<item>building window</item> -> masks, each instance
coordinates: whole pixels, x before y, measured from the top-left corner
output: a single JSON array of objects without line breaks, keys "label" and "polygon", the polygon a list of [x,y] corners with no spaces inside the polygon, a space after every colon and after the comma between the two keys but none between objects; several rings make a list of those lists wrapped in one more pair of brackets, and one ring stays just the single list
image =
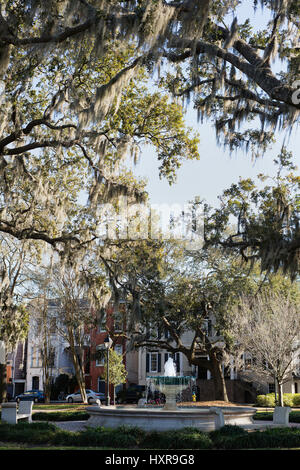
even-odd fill
[{"label": "building window", "polygon": [[150,353],[150,372],[158,372],[158,353]]},{"label": "building window", "polygon": [[114,348],[114,349],[116,352],[118,354],[122,356],[123,354],[123,348],[122,344],[116,344]]},{"label": "building window", "polygon": [[31,350],[31,367],[42,367],[42,356],[38,347],[34,346],[33,346]]},{"label": "building window", "polygon": [[114,313],[114,331],[117,332],[122,332],[124,328],[123,327],[124,320],[123,317],[123,313],[119,311]]},{"label": "building window", "polygon": [[97,353],[96,362],[96,366],[104,366],[105,360],[105,355],[106,349],[104,345],[103,344],[96,346],[96,355]]},{"label": "building window", "polygon": [[98,331],[99,333],[108,331],[107,330],[106,322],[107,320],[106,313],[101,312],[99,315],[98,327]]},{"label": "building window", "polygon": [[161,372],[161,353],[155,352],[150,352],[146,354],[146,372]]}]

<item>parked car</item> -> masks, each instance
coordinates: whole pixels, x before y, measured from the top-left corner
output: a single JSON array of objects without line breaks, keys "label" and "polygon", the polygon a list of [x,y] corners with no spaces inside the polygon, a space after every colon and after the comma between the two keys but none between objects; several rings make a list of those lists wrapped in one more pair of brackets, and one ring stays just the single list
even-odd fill
[{"label": "parked car", "polygon": [[[101,401],[105,400],[105,394],[101,392],[96,392],[92,390],[88,389],[86,389],[86,392],[89,405],[93,400],[97,399]],[[70,403],[77,402],[82,402],[82,399],[81,392],[79,391],[72,394],[67,395],[66,400],[66,401]]]},{"label": "parked car", "polygon": [[22,400],[30,400],[34,401],[34,403],[42,402],[46,401],[45,400],[44,392],[39,390],[30,390],[18,395],[15,397],[15,401],[18,403]]},{"label": "parked car", "polygon": [[137,403],[139,399],[143,397],[145,394],[145,386],[139,385],[131,385],[133,386],[129,386],[126,390],[121,390],[117,393],[116,398],[117,403]]}]

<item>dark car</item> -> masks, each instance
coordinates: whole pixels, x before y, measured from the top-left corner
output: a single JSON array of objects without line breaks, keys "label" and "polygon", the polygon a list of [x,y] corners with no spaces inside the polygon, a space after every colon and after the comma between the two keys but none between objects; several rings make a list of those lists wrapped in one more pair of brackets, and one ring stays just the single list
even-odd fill
[{"label": "dark car", "polygon": [[117,403],[137,403],[139,399],[143,397],[145,394],[145,386],[139,385],[131,385],[133,386],[129,386],[126,390],[122,390],[117,393],[116,398]]},{"label": "dark car", "polygon": [[34,401],[34,403],[42,402],[46,401],[45,400],[44,392],[39,390],[30,390],[18,395],[15,397],[15,401],[18,403],[22,400],[30,400]]}]

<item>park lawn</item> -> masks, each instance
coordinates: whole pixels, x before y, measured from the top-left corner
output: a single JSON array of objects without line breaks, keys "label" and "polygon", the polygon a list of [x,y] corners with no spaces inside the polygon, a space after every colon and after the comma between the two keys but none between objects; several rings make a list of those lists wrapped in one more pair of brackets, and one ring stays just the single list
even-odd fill
[{"label": "park lawn", "polygon": [[79,403],[71,404],[67,403],[57,404],[48,404],[40,403],[38,404],[34,404],[33,406],[33,410],[36,411],[42,411],[47,410],[52,411],[61,410],[65,410],[69,409],[74,410],[81,410],[85,409],[88,405],[87,404]]},{"label": "park lawn", "polygon": [[[269,411],[257,410],[256,414],[253,417],[254,420],[268,421],[272,421],[273,419],[273,411]],[[292,423],[300,423],[300,410],[298,411],[291,411],[289,417],[289,422]]]}]

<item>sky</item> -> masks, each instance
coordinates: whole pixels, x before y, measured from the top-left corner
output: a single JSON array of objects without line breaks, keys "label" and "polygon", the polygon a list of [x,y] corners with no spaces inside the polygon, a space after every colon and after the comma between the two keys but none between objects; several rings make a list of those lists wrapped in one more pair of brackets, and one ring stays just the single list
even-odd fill
[{"label": "sky", "polygon": [[[135,166],[131,166],[135,176],[146,177],[148,181],[147,188],[150,198],[150,204],[185,204],[196,196],[206,200],[211,205],[217,205],[219,195],[233,183],[238,181],[240,177],[244,178],[249,177],[254,178],[260,173],[275,175],[275,167],[273,161],[280,152],[284,137],[284,133],[276,133],[276,143],[261,157],[253,161],[250,155],[241,150],[233,153],[217,145],[213,123],[199,123],[192,102],[187,109],[186,120],[187,126],[193,127],[200,135],[200,143],[199,147],[200,161],[185,161],[177,173],[177,183],[170,186],[166,179],[159,179],[158,161],[153,150],[150,146],[144,147],[140,162]],[[267,12],[258,8],[255,14],[245,4],[240,8],[238,16],[239,23],[250,16],[251,23],[259,28],[266,26]],[[295,128],[286,145],[287,149],[294,153],[294,161],[300,168],[300,154],[299,150],[300,140]],[[232,20],[232,16],[226,20],[229,27]],[[277,66],[275,63],[275,71]],[[280,66],[278,63],[278,71]]]}]

